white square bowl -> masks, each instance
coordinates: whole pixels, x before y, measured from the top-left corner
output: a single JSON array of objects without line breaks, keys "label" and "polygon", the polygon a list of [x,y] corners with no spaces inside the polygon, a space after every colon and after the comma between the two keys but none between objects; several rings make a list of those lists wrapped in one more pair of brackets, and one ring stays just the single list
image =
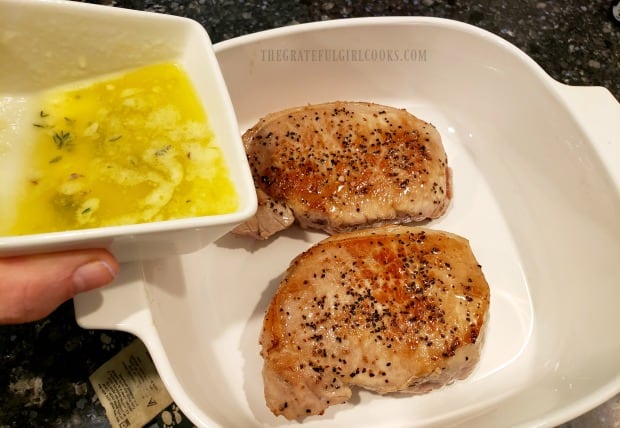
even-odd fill
[{"label": "white square bowl", "polygon": [[[151,258],[194,251],[219,237],[252,214],[256,208],[256,197],[232,104],[209,38],[203,27],[193,20],[166,15],[59,0],[5,0],[0,3],[0,110],[8,123],[4,130],[7,142],[24,130],[20,127],[31,125],[22,106],[28,105],[28,99],[57,86],[161,62],[171,61],[180,64],[188,74],[203,105],[217,143],[222,150],[231,178],[239,196],[239,207],[235,213],[139,224],[0,238],[0,256],[91,247],[108,247],[122,261]],[[0,147],[0,155],[8,157],[14,148]]]},{"label": "white square bowl", "polygon": [[[454,177],[454,198],[445,216],[427,225],[461,234],[468,238],[491,287],[491,310],[486,340],[478,366],[469,378],[426,395],[405,397],[380,396],[362,391],[347,404],[329,408],[323,416],[305,419],[304,427],[342,427],[469,426],[474,427],[555,426],[588,410],[620,391],[620,163],[620,140],[616,128],[620,104],[603,88],[573,88],[554,81],[523,53],[497,36],[465,24],[440,19],[411,17],[354,19],[299,25],[246,36],[216,45],[216,51],[243,131],[267,113],[290,106],[336,100],[372,101],[402,107],[436,125],[442,135]],[[76,298],[77,321],[84,327],[126,330],[140,337],[147,346],[164,381],[177,404],[197,426],[300,426],[272,415],[264,403],[258,340],[265,310],[290,260],[325,235],[293,228],[264,243],[227,235],[195,254],[123,266],[122,278],[112,287]]]}]

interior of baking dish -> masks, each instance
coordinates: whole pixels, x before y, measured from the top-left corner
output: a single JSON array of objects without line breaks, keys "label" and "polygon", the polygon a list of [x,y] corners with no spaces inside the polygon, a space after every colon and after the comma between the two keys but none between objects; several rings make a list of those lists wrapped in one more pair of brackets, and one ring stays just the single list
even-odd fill
[{"label": "interior of baking dish", "polygon": [[[581,117],[582,107],[566,101],[568,89],[549,78],[534,62],[510,44],[479,29],[451,21],[426,18],[375,18],[296,26],[240,38],[217,45],[217,55],[233,101],[242,132],[266,113],[287,107],[335,100],[370,101],[401,107],[435,125],[441,133],[454,176],[454,200],[445,216],[426,225],[458,233],[468,238],[491,287],[491,315],[480,364],[469,378],[427,395],[387,397],[357,391],[349,404],[329,408],[325,415],[304,420],[307,426],[424,426],[460,423],[489,427],[526,424],[554,425],[585,411],[614,394],[620,383],[620,338],[615,330],[620,323],[620,221],[619,185],[610,174]],[[325,235],[293,229],[268,242],[255,242],[228,235],[198,253],[127,267],[123,283],[77,301],[78,320],[85,326],[123,329],[139,335],[146,343],[163,378],[180,408],[198,424],[217,426],[280,426],[288,423],[271,415],[264,404],[258,340],[263,313],[290,259]],[[596,92],[605,103],[602,110],[616,112],[619,106],[608,94]]]}]

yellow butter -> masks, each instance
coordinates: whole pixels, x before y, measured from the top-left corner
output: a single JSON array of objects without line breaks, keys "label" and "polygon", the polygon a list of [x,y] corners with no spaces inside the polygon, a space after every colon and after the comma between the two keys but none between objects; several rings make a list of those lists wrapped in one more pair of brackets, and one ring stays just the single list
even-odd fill
[{"label": "yellow butter", "polygon": [[57,89],[43,95],[40,112],[33,119],[35,144],[27,162],[24,190],[18,200],[16,216],[8,234],[16,235],[148,222],[188,217],[230,213],[238,208],[238,198],[222,153],[215,139],[202,106],[187,75],[181,67],[173,63],[163,63],[132,70],[123,74],[71,88]]}]

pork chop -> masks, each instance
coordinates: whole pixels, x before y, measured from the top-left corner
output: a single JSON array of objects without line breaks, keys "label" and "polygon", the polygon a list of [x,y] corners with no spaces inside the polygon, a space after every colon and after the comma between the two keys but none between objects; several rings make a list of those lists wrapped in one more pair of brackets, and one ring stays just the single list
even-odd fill
[{"label": "pork chop", "polygon": [[351,396],[351,387],[357,386],[382,394],[397,392],[424,393],[468,376],[479,359],[483,333],[490,300],[490,289],[466,239],[447,232],[412,226],[385,226],[334,235],[318,243],[292,261],[265,314],[260,342],[262,347],[264,391],[267,405],[274,414],[293,419],[322,414],[327,407],[346,402]]},{"label": "pork chop", "polygon": [[451,196],[449,168],[440,135],[434,126],[401,109],[365,102],[332,102],[292,108],[269,114],[244,133],[243,140],[257,192],[265,196],[254,218],[234,230],[235,233],[265,239],[290,225],[293,218],[303,227],[333,233],[389,224],[402,224],[440,217],[446,210]]}]

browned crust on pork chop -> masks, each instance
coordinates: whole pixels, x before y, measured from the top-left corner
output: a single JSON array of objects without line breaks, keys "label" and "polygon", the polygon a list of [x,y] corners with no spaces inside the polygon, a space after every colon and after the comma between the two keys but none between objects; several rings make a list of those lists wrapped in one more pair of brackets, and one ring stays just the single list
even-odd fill
[{"label": "browned crust on pork chop", "polygon": [[[269,114],[244,133],[243,139],[256,188],[269,198],[259,206],[256,217],[234,232],[264,239],[291,224],[288,220],[273,220],[268,217],[283,215],[288,219],[291,213],[301,226],[333,233],[389,224],[402,224],[440,217],[446,210],[451,197],[450,172],[440,135],[433,125],[416,117],[405,110],[367,102],[338,102],[333,102],[292,108]],[[285,210],[273,208],[281,205]]]},{"label": "browned crust on pork chop", "polygon": [[466,239],[451,233],[418,227],[387,226],[379,228],[335,235],[320,242],[293,260],[266,312],[260,341],[264,360],[263,374],[266,403],[273,413],[291,419],[320,414],[329,406],[346,402],[350,398],[353,385],[383,394],[395,392],[424,393],[468,376],[478,361],[490,298],[489,287]]}]

